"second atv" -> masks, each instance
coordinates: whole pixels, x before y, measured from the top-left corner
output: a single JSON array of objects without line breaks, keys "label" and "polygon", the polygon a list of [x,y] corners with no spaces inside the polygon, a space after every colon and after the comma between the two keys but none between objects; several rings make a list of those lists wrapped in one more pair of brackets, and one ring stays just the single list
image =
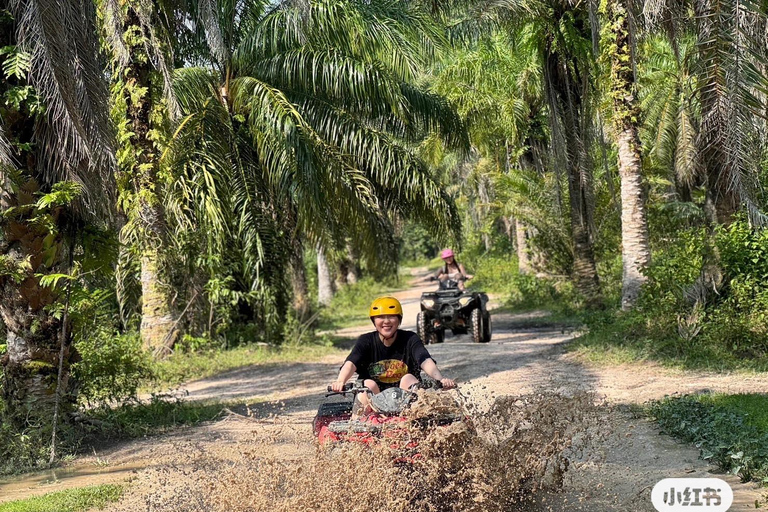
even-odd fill
[{"label": "second atv", "polygon": [[417,332],[424,344],[443,343],[446,329],[450,329],[454,335],[470,333],[475,343],[486,343],[491,340],[492,332],[492,326],[490,314],[487,309],[488,296],[484,293],[460,290],[456,281],[449,280],[441,284],[440,289],[436,291],[423,293],[421,297],[421,311],[417,317]]}]

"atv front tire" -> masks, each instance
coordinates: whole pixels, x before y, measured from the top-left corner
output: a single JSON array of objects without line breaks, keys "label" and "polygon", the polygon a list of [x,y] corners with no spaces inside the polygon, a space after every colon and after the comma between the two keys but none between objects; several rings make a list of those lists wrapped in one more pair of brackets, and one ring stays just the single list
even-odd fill
[{"label": "atv front tire", "polygon": [[423,311],[418,313],[417,318],[417,334],[421,339],[424,345],[430,344],[430,336],[428,336],[427,330],[426,319]]},{"label": "atv front tire", "polygon": [[472,337],[475,343],[482,343],[485,339],[485,335],[483,327],[483,318],[480,309],[477,308],[472,310],[470,317],[470,325]]}]

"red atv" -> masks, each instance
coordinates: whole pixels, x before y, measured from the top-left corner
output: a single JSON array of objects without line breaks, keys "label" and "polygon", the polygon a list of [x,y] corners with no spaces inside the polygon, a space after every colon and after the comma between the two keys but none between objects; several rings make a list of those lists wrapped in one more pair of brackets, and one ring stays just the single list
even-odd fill
[{"label": "red atv", "polygon": [[[313,431],[322,445],[328,442],[354,442],[370,444],[386,439],[392,448],[402,451],[404,460],[420,456],[416,451],[417,445],[413,438],[411,429],[415,427],[422,430],[468,420],[457,405],[453,410],[440,409],[431,414],[421,414],[416,418],[408,414],[409,410],[419,399],[417,393],[397,388],[389,388],[375,395],[359,380],[354,383],[348,383],[343,392],[333,392],[329,387],[326,397],[345,397],[343,401],[335,400],[321,404],[313,421]],[[368,393],[372,411],[352,420],[352,410],[358,393]],[[422,379],[421,388],[438,390],[442,387],[440,383],[431,379]]]}]

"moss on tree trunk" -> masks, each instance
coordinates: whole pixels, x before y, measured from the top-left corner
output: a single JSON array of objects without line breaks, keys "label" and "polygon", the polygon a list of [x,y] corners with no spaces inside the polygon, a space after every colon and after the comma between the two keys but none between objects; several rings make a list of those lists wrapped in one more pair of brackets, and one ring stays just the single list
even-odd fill
[{"label": "moss on tree trunk", "polygon": [[640,138],[638,133],[639,111],[632,61],[631,39],[627,8],[618,0],[607,0],[602,7],[608,18],[607,35],[606,39],[611,66],[611,95],[613,102],[613,114],[618,152],[619,171],[621,179],[621,219],[623,272],[622,289],[622,309],[627,310],[634,306],[639,296],[642,285],[647,279],[643,272],[650,262],[650,250],[645,199],[642,183],[642,170]]},{"label": "moss on tree trunk", "polygon": [[133,185],[133,192],[137,199],[135,209],[128,214],[138,228],[141,258],[142,311],[141,334],[143,344],[157,355],[163,356],[170,352],[178,335],[175,326],[171,290],[165,278],[163,252],[167,246],[167,228],[164,209],[159,192],[161,185],[159,174],[158,151],[152,133],[157,127],[153,126],[153,77],[157,75],[147,54],[146,44],[149,37],[141,23],[138,10],[142,8],[133,2],[127,2],[125,6],[124,41],[132,58],[123,67],[119,76],[124,82],[122,94],[131,131],[129,142],[132,155],[129,172]]}]

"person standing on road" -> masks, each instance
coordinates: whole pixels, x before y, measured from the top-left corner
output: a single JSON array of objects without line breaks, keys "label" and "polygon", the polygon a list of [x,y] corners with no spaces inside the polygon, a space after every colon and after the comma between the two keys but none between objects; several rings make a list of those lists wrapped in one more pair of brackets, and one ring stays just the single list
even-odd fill
[{"label": "person standing on road", "polygon": [[421,369],[432,378],[440,382],[445,389],[455,388],[455,382],[451,379],[443,377],[435,362],[416,333],[399,329],[403,315],[401,303],[395,297],[381,297],[374,300],[369,309],[369,316],[376,330],[360,336],[341,369],[336,380],[331,385],[331,389],[336,392],[342,391],[346,383],[356,371],[366,387],[376,394],[390,387],[398,387],[408,390],[420,381],[419,377]]}]

